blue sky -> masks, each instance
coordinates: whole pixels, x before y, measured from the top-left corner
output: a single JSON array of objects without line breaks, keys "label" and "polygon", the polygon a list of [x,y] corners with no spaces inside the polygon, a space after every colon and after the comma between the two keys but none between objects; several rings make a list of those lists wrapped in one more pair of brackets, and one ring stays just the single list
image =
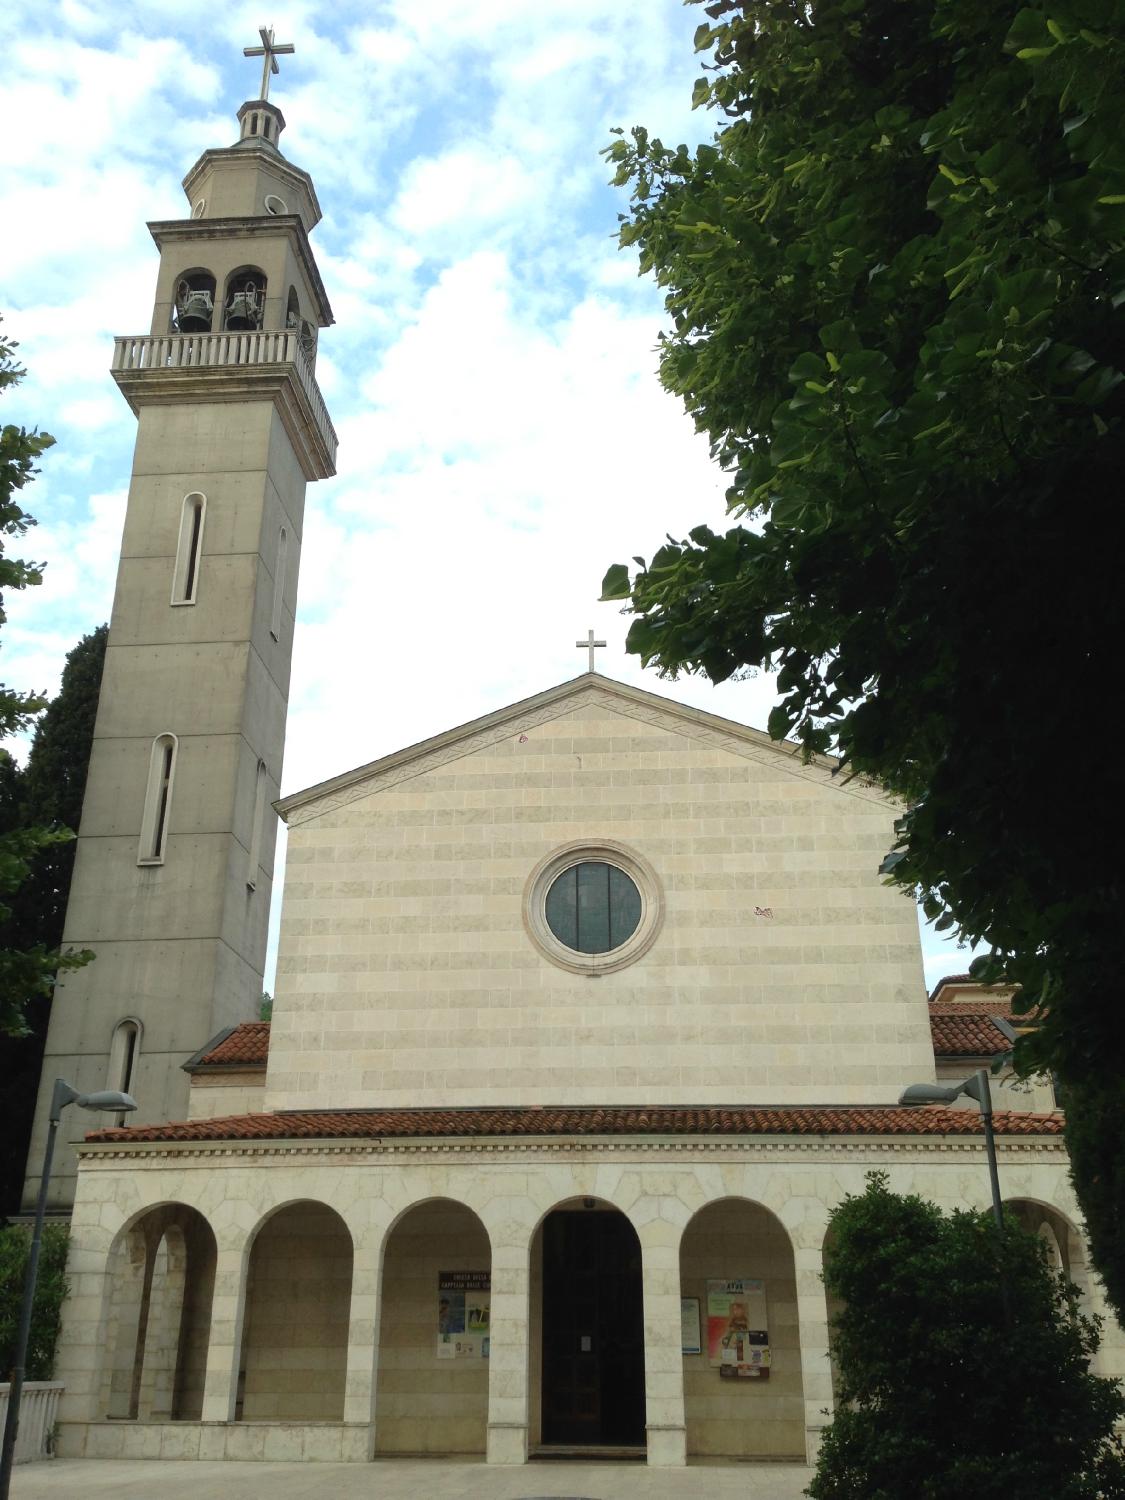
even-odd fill
[{"label": "blue sky", "polygon": [[[9,0],[0,15],[6,78],[0,109],[7,161],[0,173],[0,309],[30,374],[1,417],[49,429],[58,439],[26,501],[39,522],[22,553],[48,562],[45,585],[9,602],[1,671],[9,684],[54,690],[66,650],[109,614],[135,422],[107,374],[114,334],[148,332],[157,258],[144,222],[187,215],[180,180],[203,149],[235,140],[237,105],[257,94],[260,64],[241,56],[264,23],[297,48],[271,89],[287,120],[282,151],[313,175],[325,217],[312,239],[337,321],[321,338],[317,376],[340,437],[339,476],[309,488],[284,785],[289,792],[577,674],[586,660],[572,645],[591,625],[608,644],[601,671],[761,727],[774,698],[769,678],[714,688],[699,679],[663,685],[622,651],[627,620],[596,600],[604,567],[723,514],[723,480],[678,404],[662,393],[655,376],[661,297],[614,241],[615,216],[625,205],[598,153],[613,127],[642,123],[669,142],[708,139],[714,120],[690,110],[698,7],[657,0],[639,6],[596,0],[385,0],[365,4],[187,7],[164,0]],[[926,933],[928,979],[964,966],[965,956]]]}]

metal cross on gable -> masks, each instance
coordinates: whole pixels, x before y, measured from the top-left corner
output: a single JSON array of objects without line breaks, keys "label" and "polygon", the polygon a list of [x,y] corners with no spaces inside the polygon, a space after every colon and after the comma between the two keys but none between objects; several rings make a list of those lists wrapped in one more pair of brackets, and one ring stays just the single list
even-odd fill
[{"label": "metal cross on gable", "polygon": [[258,27],[262,45],[257,47],[244,48],[244,57],[263,57],[263,67],[260,97],[262,101],[268,100],[269,81],[271,73],[276,76],[279,72],[278,55],[294,54],[295,50],[294,44],[275,44],[273,28]]},{"label": "metal cross on gable", "polygon": [[595,658],[595,649],[606,647],[606,641],[594,639],[594,631],[590,628],[586,639],[576,641],[575,647],[588,650],[589,655],[588,662],[588,670],[593,673],[596,669]]}]

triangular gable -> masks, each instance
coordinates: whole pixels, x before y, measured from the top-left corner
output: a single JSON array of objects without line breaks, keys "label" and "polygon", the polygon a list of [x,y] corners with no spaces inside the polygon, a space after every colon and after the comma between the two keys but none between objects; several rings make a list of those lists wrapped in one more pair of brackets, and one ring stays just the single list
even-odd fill
[{"label": "triangular gable", "polygon": [[601,707],[774,768],[780,763],[791,774],[866,800],[893,805],[889,797],[868,781],[840,779],[834,774],[839,762],[821,755],[804,764],[799,746],[774,741],[765,732],[588,671],[578,677],[279,800],[273,805],[289,825],[301,824],[360,798],[401,783],[582,707]]}]

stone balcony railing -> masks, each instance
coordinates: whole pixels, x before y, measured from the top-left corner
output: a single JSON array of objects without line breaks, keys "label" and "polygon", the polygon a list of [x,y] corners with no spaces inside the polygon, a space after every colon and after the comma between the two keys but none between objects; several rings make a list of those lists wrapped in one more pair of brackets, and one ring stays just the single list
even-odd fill
[{"label": "stone balcony railing", "polygon": [[116,337],[111,372],[135,411],[145,404],[199,401],[232,401],[274,396],[308,480],[334,475],[338,439],[307,357],[295,332],[233,332],[214,334],[172,334]]},{"label": "stone balcony railing", "polygon": [[[28,1381],[23,1385],[14,1455],[14,1463],[19,1464],[48,1458],[52,1455],[59,1400],[64,1388],[61,1382]],[[10,1384],[0,1384],[0,1428],[6,1419]]]}]

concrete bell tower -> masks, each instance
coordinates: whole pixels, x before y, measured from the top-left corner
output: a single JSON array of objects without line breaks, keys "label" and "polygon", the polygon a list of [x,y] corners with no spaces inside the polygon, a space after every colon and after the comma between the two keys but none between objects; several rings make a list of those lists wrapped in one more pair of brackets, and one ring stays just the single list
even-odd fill
[{"label": "concrete bell tower", "polygon": [[[129,1123],[187,1118],[189,1087],[182,1063],[220,1028],[256,1017],[262,989],[282,762],[306,483],[335,473],[336,436],[314,376],[318,330],[334,321],[307,237],[321,217],[312,180],[280,154],[283,113],[265,97],[280,47],[262,32],[263,95],[239,109],[240,138],[230,147],[206,151],[183,180],[191,216],[148,225],[161,256],[151,331],[115,339],[112,374],[139,422],[106,659],[63,943],[93,949],[96,961],[60,982],[53,1001],[24,1201],[37,1192],[52,1081],[59,1074],[81,1089],[126,1088],[141,1106]],[[52,1205],[64,1209],[73,1201],[76,1142],[91,1125],[76,1109],[65,1118],[52,1180]]]}]

